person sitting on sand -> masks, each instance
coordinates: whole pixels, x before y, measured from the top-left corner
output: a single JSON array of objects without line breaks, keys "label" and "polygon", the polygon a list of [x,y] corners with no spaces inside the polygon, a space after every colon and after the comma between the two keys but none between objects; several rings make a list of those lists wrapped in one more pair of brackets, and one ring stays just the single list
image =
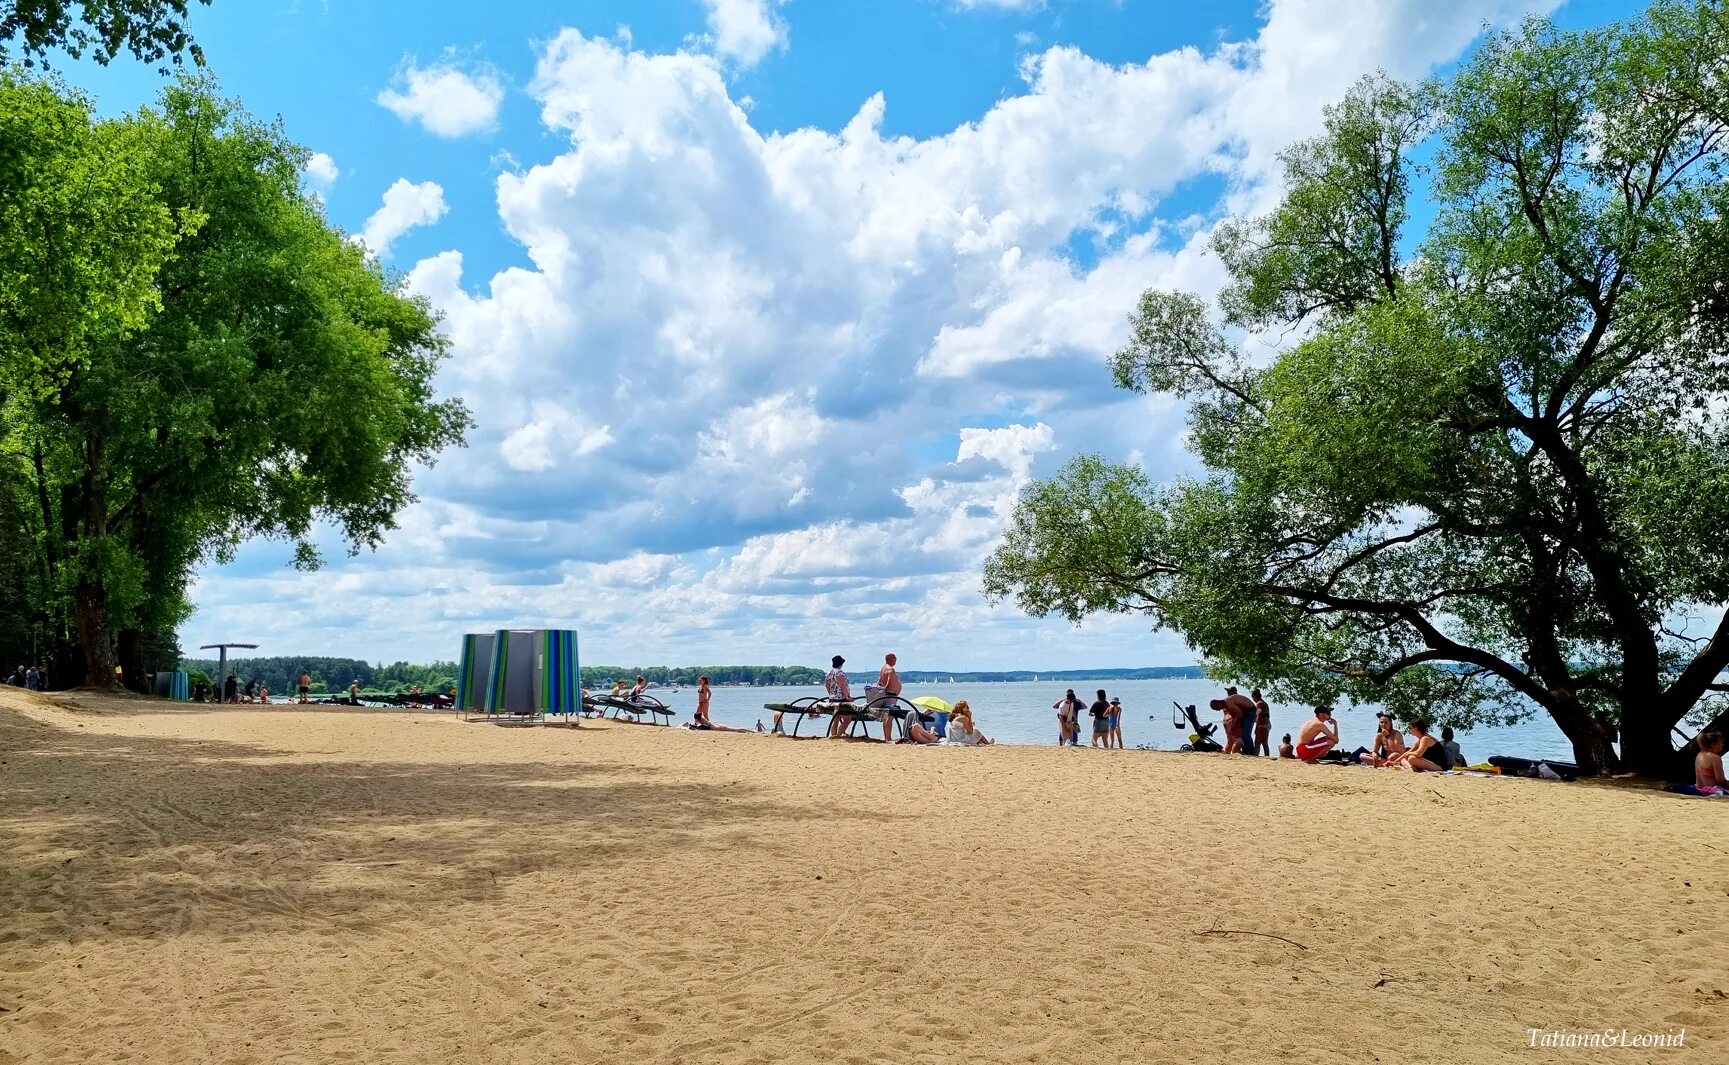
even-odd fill
[{"label": "person sitting on sand", "polygon": [[1725,775],[1722,755],[1725,744],[1724,735],[1713,730],[1701,734],[1698,738],[1699,751],[1695,759],[1695,788],[1699,794],[1713,796],[1729,793],[1729,779]]},{"label": "person sitting on sand", "polygon": [[1387,759],[1384,766],[1409,769],[1416,772],[1444,772],[1446,755],[1440,748],[1440,740],[1430,734],[1427,722],[1417,719],[1411,721],[1408,726],[1414,738],[1410,748],[1404,750],[1401,736],[1401,750]]},{"label": "person sitting on sand", "polygon": [[932,727],[925,725],[919,711],[915,709],[908,710],[905,720],[907,736],[907,742],[915,744],[926,745],[939,743],[942,738]]},{"label": "person sitting on sand", "polygon": [[1454,738],[1454,730],[1450,727],[1444,727],[1441,732],[1441,745],[1448,759],[1447,769],[1462,768],[1468,764],[1462,754],[1460,746]]},{"label": "person sitting on sand", "polygon": [[1315,707],[1314,718],[1304,724],[1299,731],[1298,742],[1295,748],[1295,753],[1299,759],[1312,764],[1335,747],[1339,743],[1338,729],[1330,707],[1323,705]]},{"label": "person sitting on sand", "polygon": [[967,746],[990,745],[994,742],[977,730],[969,704],[964,699],[956,703],[950,714],[946,737],[944,743],[948,745],[963,745]]},{"label": "person sitting on sand", "polygon": [[1282,759],[1292,759],[1296,758],[1291,735],[1287,733],[1283,735],[1278,751],[1278,757]]},{"label": "person sitting on sand", "polygon": [[1378,714],[1377,732],[1369,750],[1357,752],[1357,761],[1361,764],[1377,767],[1382,767],[1392,763],[1395,758],[1406,751],[1403,736],[1394,726],[1391,714],[1384,712]]}]

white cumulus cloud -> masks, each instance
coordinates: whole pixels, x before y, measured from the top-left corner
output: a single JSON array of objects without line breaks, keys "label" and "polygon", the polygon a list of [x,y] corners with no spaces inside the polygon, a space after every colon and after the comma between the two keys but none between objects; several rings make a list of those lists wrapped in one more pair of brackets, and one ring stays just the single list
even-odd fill
[{"label": "white cumulus cloud", "polygon": [[[1081,450],[1142,457],[1155,478],[1189,469],[1178,405],[1114,389],[1107,366],[1139,293],[1150,285],[1214,293],[1223,275],[1206,248],[1208,229],[1227,211],[1260,211],[1278,195],[1277,150],[1320,129],[1321,108],[1371,70],[1415,78],[1458,56],[1486,24],[1507,24],[1553,0],[1270,0],[1256,35],[1115,64],[1060,46],[1026,56],[1020,86],[970,121],[925,138],[884,133],[889,99],[872,95],[842,129],[759,130],[727,81],[753,38],[760,58],[780,37],[714,35],[714,51],[650,52],[567,29],[544,43],[531,88],[551,147],[494,177],[500,226],[521,247],[523,263],[477,277],[454,248],[410,268],[406,284],[443,311],[453,354],[442,383],[471,399],[477,419],[469,444],[421,475],[400,535],[374,556],[333,564],[400,590],[376,619],[398,644],[375,649],[388,658],[446,654],[458,625],[581,623],[585,654],[600,660],[694,661],[744,645],[761,661],[811,661],[838,624],[854,646],[919,646],[921,660],[981,668],[1063,661],[1187,661],[1187,649],[1136,620],[1089,620],[1084,632],[991,609],[978,594],[978,570],[1025,484]],[[443,191],[399,181],[366,229],[371,248],[443,214]],[[259,622],[254,591],[241,579],[210,582],[204,621]],[[1199,184],[1219,190],[1200,205],[1183,196]],[[745,5],[775,26],[775,5]],[[271,642],[318,650],[281,632]]]},{"label": "white cumulus cloud", "polygon": [[378,103],[405,121],[416,123],[437,136],[449,138],[461,137],[493,129],[506,90],[496,71],[484,66],[466,70],[449,58],[422,68],[411,57],[398,68],[391,87],[380,92],[376,99]]},{"label": "white cumulus cloud", "polygon": [[331,155],[321,152],[315,152],[306,161],[303,171],[314,187],[323,190],[328,190],[337,180],[340,175],[340,171]]},{"label": "white cumulus cloud", "polygon": [[384,192],[380,208],[367,219],[359,236],[368,249],[381,258],[387,255],[391,244],[411,229],[433,223],[443,217],[448,210],[441,185],[431,181],[413,183],[400,177]]},{"label": "white cumulus cloud", "polygon": [[771,51],[785,45],[788,31],[785,22],[775,11],[786,0],[703,0],[716,53],[735,61],[742,67],[754,66]]}]

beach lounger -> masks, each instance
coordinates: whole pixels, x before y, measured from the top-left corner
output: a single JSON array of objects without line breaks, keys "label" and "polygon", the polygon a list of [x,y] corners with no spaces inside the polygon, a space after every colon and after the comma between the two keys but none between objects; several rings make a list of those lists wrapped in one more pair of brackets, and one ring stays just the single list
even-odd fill
[{"label": "beach lounger", "polygon": [[670,726],[674,710],[654,697],[644,695],[633,700],[608,696],[594,697],[594,702],[610,710],[614,720],[628,720]]},{"label": "beach lounger", "polygon": [[796,738],[805,717],[820,717],[835,713],[837,709],[844,710],[852,704],[837,704],[831,701],[825,696],[803,697],[788,703],[764,703],[764,709],[794,717],[794,723],[790,735]]}]

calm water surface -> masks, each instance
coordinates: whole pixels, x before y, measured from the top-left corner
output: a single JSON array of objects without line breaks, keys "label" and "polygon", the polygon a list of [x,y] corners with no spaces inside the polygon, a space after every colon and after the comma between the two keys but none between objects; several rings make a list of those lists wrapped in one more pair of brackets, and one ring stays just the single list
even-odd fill
[{"label": "calm water surface", "polygon": [[[1064,695],[1066,684],[1037,682],[909,684],[902,694],[909,698],[930,694],[951,703],[964,698],[973,709],[980,731],[1000,742],[1020,744],[1054,744],[1058,735],[1052,704]],[[1102,686],[1124,704],[1123,732],[1126,745],[1174,750],[1187,740],[1190,729],[1173,725],[1173,701],[1198,706],[1202,722],[1220,723],[1221,715],[1204,709],[1210,699],[1223,695],[1222,688],[1206,680],[1134,680],[1077,685],[1077,693],[1090,702],[1093,691]],[[1572,760],[1572,746],[1546,714],[1539,714],[1514,727],[1481,727],[1456,736],[1466,757],[1472,764],[1497,754]],[[803,687],[715,687],[710,712],[717,722],[751,729],[759,719],[767,727],[770,715],[762,705],[821,693],[819,686]],[[1367,745],[1374,734],[1378,707],[1368,704],[1337,710],[1343,747],[1348,750]],[[1273,704],[1271,743],[1275,749],[1283,732],[1295,734],[1301,723],[1312,716],[1312,707]],[[674,694],[656,693],[679,711],[679,720],[687,720],[695,704],[695,688],[687,687]],[[1083,720],[1083,745],[1090,739]]]}]

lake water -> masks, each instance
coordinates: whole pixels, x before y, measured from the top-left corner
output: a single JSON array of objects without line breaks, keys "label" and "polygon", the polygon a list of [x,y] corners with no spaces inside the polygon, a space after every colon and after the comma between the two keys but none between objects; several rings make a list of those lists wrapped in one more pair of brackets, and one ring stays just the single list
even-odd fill
[{"label": "lake water", "polygon": [[[1018,744],[1055,744],[1058,733],[1051,704],[1062,698],[1067,684],[1040,682],[909,684],[902,694],[909,698],[930,694],[951,703],[964,698],[973,709],[979,729],[997,741]],[[1093,692],[1101,686],[1124,703],[1123,734],[1126,745],[1176,751],[1188,739],[1190,728],[1173,726],[1173,701],[1197,706],[1202,722],[1221,723],[1221,715],[1205,709],[1209,700],[1223,695],[1222,687],[1206,680],[1130,680],[1076,685],[1077,693],[1090,703]],[[1499,754],[1572,760],[1572,745],[1544,713],[1512,727],[1481,727],[1456,736],[1468,761],[1475,763]],[[771,719],[763,703],[788,701],[820,693],[820,687],[716,687],[710,713],[718,723],[751,729],[759,719],[767,728]],[[1347,750],[1368,745],[1375,731],[1377,707],[1368,704],[1337,710],[1342,746]],[[1273,704],[1271,744],[1275,750],[1283,733],[1295,734],[1302,722],[1312,717],[1312,707]],[[678,721],[688,720],[695,703],[695,687],[686,687],[675,694],[655,693],[679,711]],[[1091,740],[1083,719],[1082,745]],[[800,734],[813,730],[808,722]]]}]

